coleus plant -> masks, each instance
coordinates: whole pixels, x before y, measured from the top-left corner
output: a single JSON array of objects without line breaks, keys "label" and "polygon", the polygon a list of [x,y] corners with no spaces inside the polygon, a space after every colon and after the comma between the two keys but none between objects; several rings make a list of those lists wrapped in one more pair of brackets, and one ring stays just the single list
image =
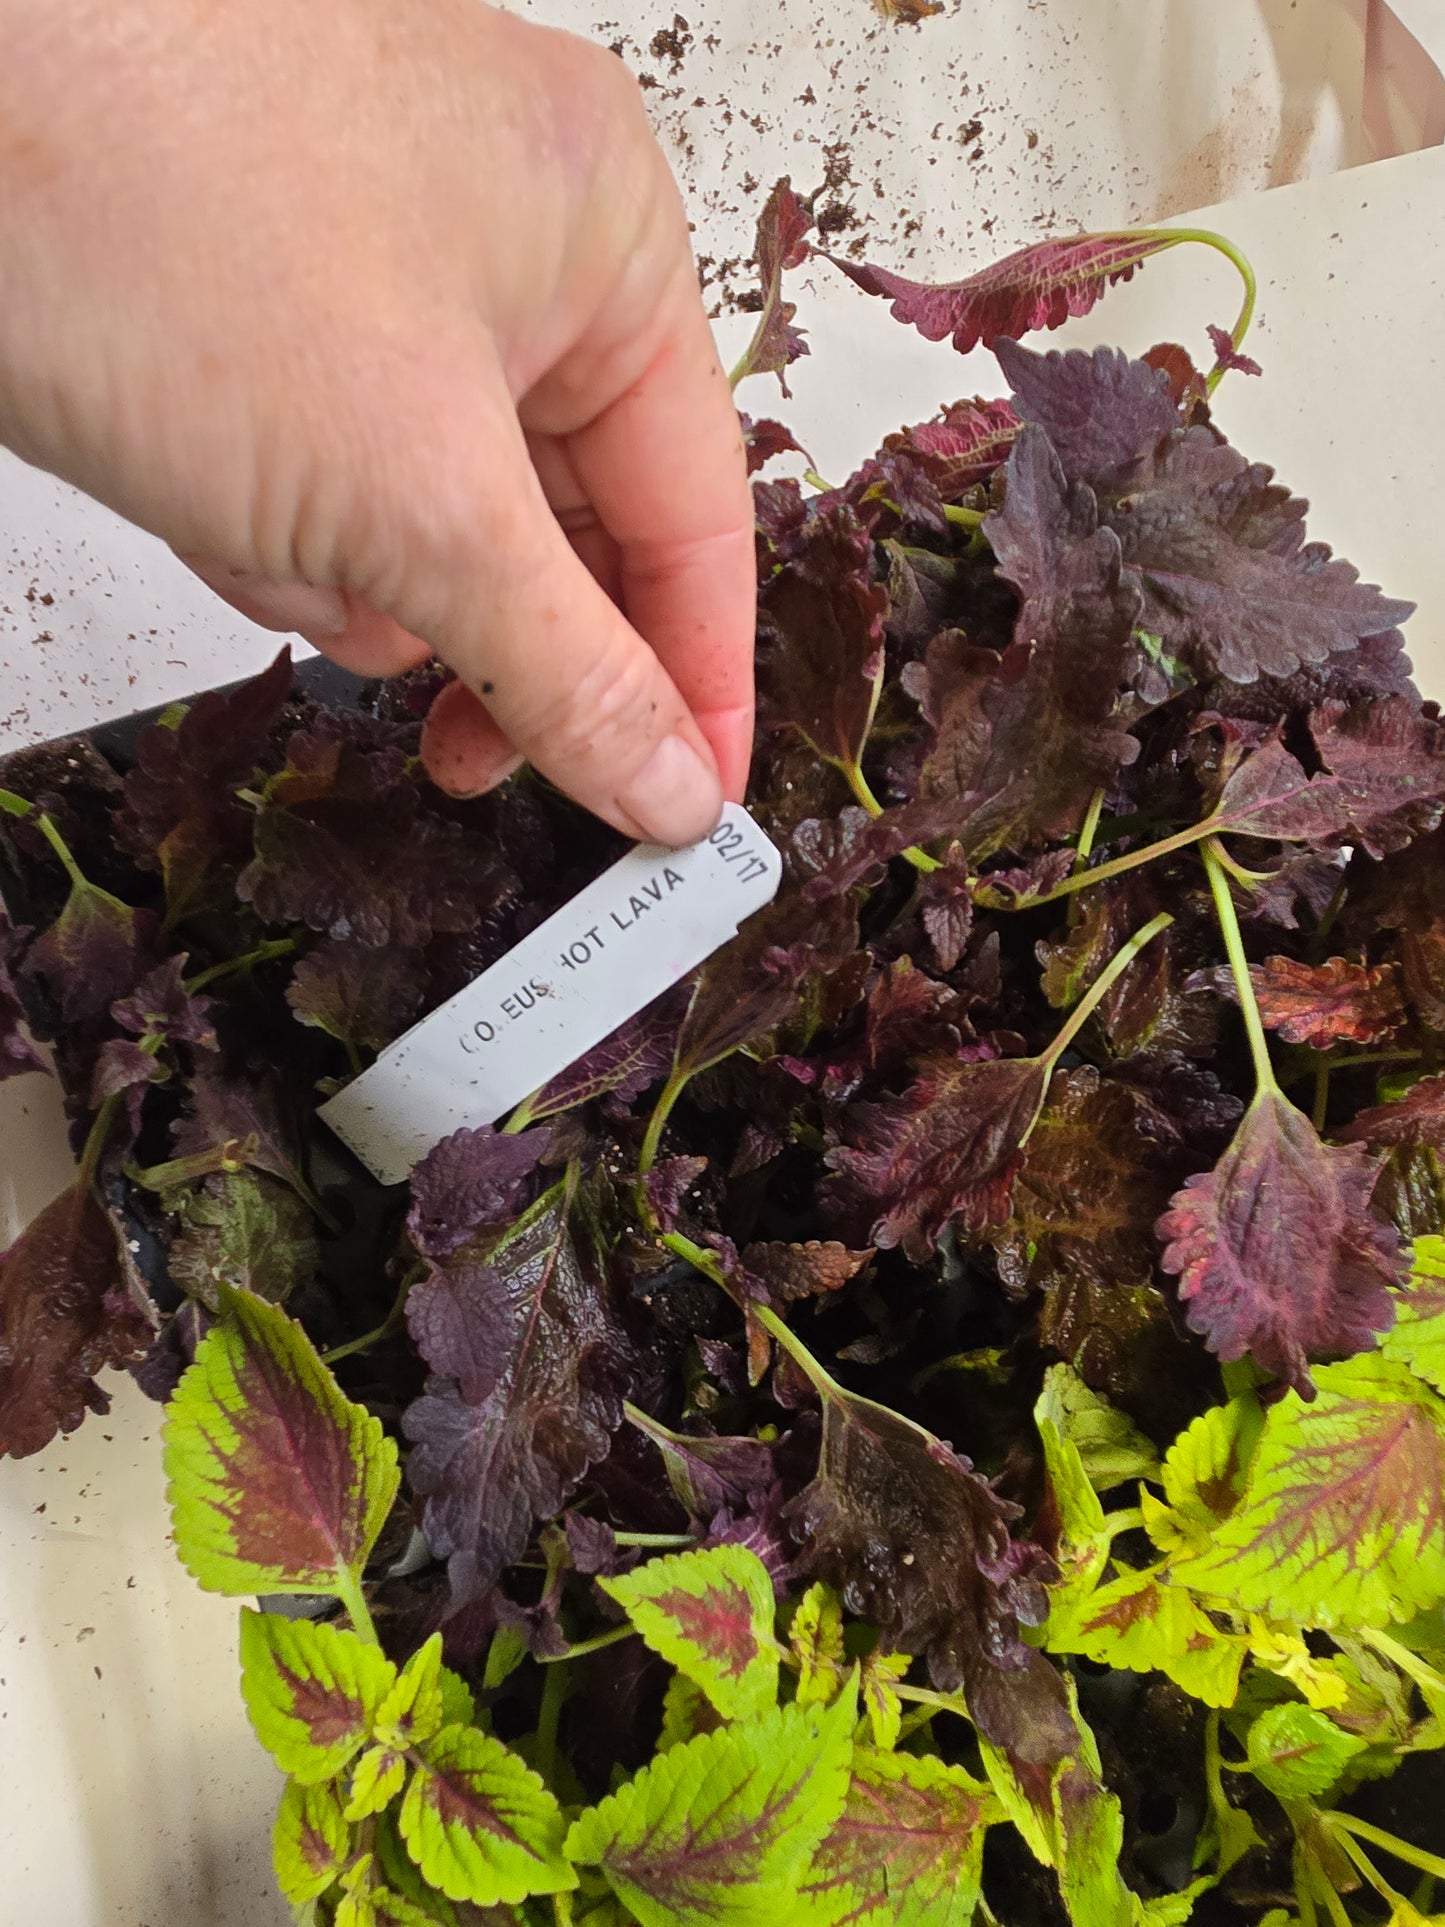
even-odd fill
[{"label": "coleus plant", "polygon": [[[72,1117],[77,1176],[0,1260],[0,1450],[28,1454],[106,1403],[97,1373],[121,1365],[163,1400],[177,1549],[202,1585],[242,1596],[242,1684],[258,1734],[288,1777],[275,1833],[278,1880],[305,1921],[835,1924],[1029,1927],[1432,1918],[1445,1713],[1445,728],[1411,682],[1394,602],[1304,535],[1304,504],[1229,446],[1209,414],[1219,381],[1245,375],[1253,276],[1220,237],[1165,230],[1047,243],[942,289],[837,263],[929,338],[992,347],[1012,391],[894,433],[851,479],[758,480],[760,722],[749,805],[785,854],[784,887],[723,952],[492,1128],[455,1133],[393,1191],[373,1186],[313,1120],[317,1104],[597,873],[617,842],[529,774],[467,803],[429,788],[415,754],[436,671],[329,709],[296,687],[289,663],[161,717],[118,767],[83,740],[12,757],[0,793],[11,916],[0,935],[0,1075],[35,1074],[48,1044]],[[1203,369],[1182,349],[1040,353],[1021,346],[1169,247],[1202,241],[1242,269],[1245,302]],[[805,348],[786,280],[814,251],[810,205],[780,182],[760,223],[758,324],[734,377],[785,371]],[[783,423],[744,420],[753,469],[798,449]]]}]

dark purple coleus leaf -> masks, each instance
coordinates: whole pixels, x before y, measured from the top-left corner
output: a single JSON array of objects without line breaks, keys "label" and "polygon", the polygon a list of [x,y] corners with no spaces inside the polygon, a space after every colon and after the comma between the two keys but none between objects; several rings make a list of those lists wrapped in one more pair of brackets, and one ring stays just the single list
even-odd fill
[{"label": "dark purple coleus leaf", "polygon": [[426,974],[415,952],[397,946],[369,949],[357,944],[322,942],[297,963],[285,997],[298,1020],[358,1049],[379,1050],[399,1036],[419,1011],[426,991]]},{"label": "dark purple coleus leaf", "polygon": [[741,1265],[747,1277],[760,1291],[763,1301],[780,1311],[790,1302],[839,1291],[863,1270],[875,1254],[870,1249],[852,1250],[837,1241],[810,1240],[799,1244],[775,1241],[748,1244],[741,1253]]},{"label": "dark purple coleus leaf", "polygon": [[883,452],[907,458],[927,475],[943,501],[954,502],[972,487],[986,482],[1002,466],[1017,431],[1018,419],[1008,402],[977,398],[949,405],[939,419],[898,430],[884,439]]},{"label": "dark purple coleus leaf", "polygon": [[1214,324],[1208,324],[1207,331],[1216,355],[1216,367],[1221,370],[1238,372],[1257,377],[1263,374],[1259,362],[1237,351],[1233,333]]},{"label": "dark purple coleus leaf", "polygon": [[867,293],[891,299],[893,317],[913,326],[930,341],[952,337],[954,347],[963,354],[980,344],[990,348],[997,339],[1060,326],[1069,318],[1087,313],[1110,285],[1129,278],[1147,257],[1177,243],[1180,237],[1165,230],[1088,234],[1040,242],[1023,249],[956,283],[925,285],[880,268],[825,255]]},{"label": "dark purple coleus leaf", "polygon": [[647,1204],[660,1231],[670,1232],[676,1229],[683,1201],[707,1167],[710,1160],[700,1155],[680,1155],[658,1159],[647,1173],[643,1182]]},{"label": "dark purple coleus leaf", "polygon": [[[1395,965],[1370,966],[1337,956],[1315,966],[1278,954],[1249,967],[1256,999],[1264,1024],[1290,1043],[1325,1052],[1342,1043],[1372,1043],[1389,1035],[1406,1020]],[[1210,988],[1237,1001],[1238,989],[1232,972],[1226,964],[1195,975],[1188,988]]]},{"label": "dark purple coleus leaf", "polygon": [[838,1589],[848,1610],[880,1628],[884,1650],[902,1650],[926,1657],[931,1674],[943,1691],[963,1687],[975,1717],[988,1736],[1006,1744],[1014,1737],[998,1714],[999,1689],[990,1672],[1024,1673],[1033,1658],[1020,1637],[1020,1627],[1040,1624],[1048,1611],[1044,1585],[1055,1570],[1040,1549],[1010,1537],[1020,1509],[1002,1500],[966,1460],[920,1426],[829,1381],[822,1390],[823,1432],[817,1476],[793,1504],[789,1517],[815,1571]]},{"label": "dark purple coleus leaf", "polygon": [[1208,427],[1177,430],[1099,490],[1101,517],[1119,538],[1125,562],[1144,589],[1142,625],[1198,674],[1216,673],[1245,684],[1263,674],[1282,676],[1399,626],[1414,606],[1387,598],[1321,544],[1304,542],[1305,503],[1274,483],[1271,468],[1249,463]]},{"label": "dark purple coleus leaf", "polygon": [[660,1452],[673,1493],[695,1524],[707,1522],[722,1510],[743,1515],[778,1482],[778,1471],[774,1446],[751,1437],[692,1436],[674,1432],[634,1406],[627,1407],[628,1421],[651,1440]]},{"label": "dark purple coleus leaf", "polygon": [[1150,1290],[1153,1286],[1154,1225],[1169,1198],[1168,1165],[1151,1130],[1148,1101],[1139,1093],[1087,1066],[1054,1074],[1045,1106],[1027,1143],[1008,1221],[990,1236],[998,1255],[1000,1280],[1013,1292],[1026,1289],[1108,1291]]},{"label": "dark purple coleus leaf", "polygon": [[1003,847],[1022,849],[1077,829],[1094,789],[1110,786],[1139,753],[1124,707],[1140,659],[1134,633],[1140,607],[1138,588],[1123,577],[1117,537],[1097,525],[1090,491],[1067,483],[1047,439],[1037,428],[1024,426],[1009,457],[1006,505],[985,523],[1002,574],[1023,597],[1011,645],[1001,659],[957,632],[936,637],[924,666],[908,665],[903,684],[920,699],[936,737],[922,771],[925,792],[968,799],[970,807],[957,833],[975,863]]},{"label": "dark purple coleus leaf", "polygon": [[868,735],[883,667],[883,623],[888,607],[887,592],[871,580],[871,540],[851,508],[840,505],[814,517],[787,567],[764,586],[760,596],[760,693],[764,720],[796,729],[821,755],[845,764],[856,760]]},{"label": "dark purple coleus leaf", "polygon": [[749,374],[776,373],[784,396],[789,395],[785,372],[789,364],[810,351],[801,331],[793,326],[796,305],[783,299],[781,290],[784,273],[800,265],[810,252],[807,237],[814,224],[810,205],[795,194],[787,177],[776,182],[758,221],[755,258],[760,284],[759,319],[751,342],[733,375],[734,385]]},{"label": "dark purple coleus leaf", "polygon": [[593,1099],[606,1097],[620,1106],[630,1104],[664,1076],[672,1065],[679,1029],[690,999],[687,985],[675,986],[625,1023],[550,1082],[528,1102],[527,1112],[534,1119],[543,1119],[574,1108]]},{"label": "dark purple coleus leaf", "polygon": [[1197,368],[1187,350],[1177,343],[1160,343],[1147,351],[1143,358],[1146,363],[1164,375],[1172,398],[1186,421],[1197,406],[1207,401],[1207,389],[1204,377]]},{"label": "dark purple coleus leaf", "polygon": [[173,1157],[177,1160],[204,1160],[208,1154],[227,1152],[228,1157],[282,1180],[306,1198],[310,1197],[295,1125],[277,1079],[265,1076],[245,1083],[229,1079],[205,1060],[192,1072],[184,1112],[173,1128]]},{"label": "dark purple coleus leaf", "polygon": [[769,418],[754,420],[747,415],[740,413],[747,463],[747,472],[751,476],[781,454],[795,452],[807,456],[807,452],[794,438],[791,432],[784,424]]},{"label": "dark purple coleus leaf", "polygon": [[136,1037],[159,1039],[169,1044],[185,1044],[214,1053],[218,1046],[211,1014],[215,1000],[202,994],[192,994],[185,985],[186,956],[172,956],[146,975],[131,994],[116,1001],[111,1010],[112,1020]]},{"label": "dark purple coleus leaf", "polygon": [[891,1075],[912,1058],[925,1053],[955,1053],[968,1032],[966,999],[903,957],[871,981],[863,1008],[862,1023],[856,1034],[821,1057],[782,1060],[790,1074],[834,1101],[847,1100],[867,1079]]},{"label": "dark purple coleus leaf", "polygon": [[23,955],[31,933],[28,929],[17,929],[0,911],[0,1081],[32,1071],[46,1072],[47,1067],[28,1036],[26,1013],[10,971]]},{"label": "dark purple coleus leaf", "polygon": [[463,838],[460,827],[424,810],[414,786],[403,782],[388,793],[384,809],[373,802],[330,796],[288,807],[268,806],[255,820],[255,857],[238,878],[237,893],[267,925],[303,924],[338,941],[351,940],[370,947],[422,946],[436,933],[465,933],[513,887],[511,873],[498,858]]},{"label": "dark purple coleus leaf", "polygon": [[131,991],[152,963],[156,927],[154,917],[87,883],[74,886],[57,920],[32,941],[19,968],[22,977],[40,982],[57,1008],[61,1020],[66,1026],[85,1027],[102,1018],[116,1000]]},{"label": "dark purple coleus leaf", "polygon": [[101,1369],[125,1365],[141,1355],[154,1335],[128,1292],[116,1228],[87,1181],[80,1178],[39,1214],[0,1257],[0,1455],[22,1457],[39,1451],[59,1433],[68,1433],[80,1424],[87,1410],[105,1413],[110,1400],[94,1379]]},{"label": "dark purple coleus leaf", "polygon": [[475,1598],[525,1549],[534,1521],[557,1513],[589,1466],[604,1456],[623,1411],[619,1389],[625,1346],[608,1312],[602,1282],[569,1227],[570,1184],[552,1190],[487,1249],[481,1263],[470,1246],[431,1261],[427,1279],[414,1289],[407,1310],[414,1337],[435,1377],[404,1415],[404,1431],[416,1443],[407,1469],[412,1486],[425,1501],[423,1527],[437,1556],[447,1561],[455,1604]]},{"label": "dark purple coleus leaf", "polygon": [[124,1096],[132,1138],[138,1133],[144,1096],[150,1085],[167,1081],[171,1073],[155,1053],[133,1039],[109,1038],[97,1052],[87,1100],[91,1109],[98,1110],[108,1099]]},{"label": "dark purple coleus leaf", "polygon": [[137,740],[134,765],[124,780],[124,800],[114,819],[117,842],[144,865],[161,870],[173,921],[195,908],[213,864],[244,861],[249,849],[252,818],[235,794],[253,774],[293,687],[290,648],[283,649],[268,669],[232,691],[209,691],[190,704],[174,729],[156,723],[142,732]]},{"label": "dark purple coleus leaf", "polygon": [[1377,1146],[1411,1145],[1428,1146],[1445,1156],[1445,1073],[1419,1079],[1397,1100],[1364,1109],[1347,1125],[1333,1134],[1344,1143]]},{"label": "dark purple coleus leaf", "polygon": [[935,1055],[921,1061],[916,1078],[901,1096],[852,1106],[844,1119],[848,1142],[827,1153],[832,1174],[823,1192],[826,1207],[846,1225],[869,1225],[866,1239],[885,1250],[900,1246],[916,1264],[927,1260],[941,1231],[955,1216],[974,1231],[1006,1221],[1025,1140],[1043,1104],[1048,1070],[1035,1058],[995,1059],[970,1062]]},{"label": "dark purple coleus leaf", "polygon": [[961,845],[954,844],[939,867],[922,878],[919,885],[919,916],[930,943],[937,968],[946,973],[953,971],[962,956],[972,928],[974,911],[972,879]]},{"label": "dark purple coleus leaf", "polygon": [[1445,812],[1445,727],[1403,697],[1388,697],[1351,706],[1336,702],[1324,704],[1310,716],[1310,730],[1322,767],[1311,776],[1274,735],[1240,761],[1227,779],[1211,814],[1224,830],[1258,837],[1324,844],[1347,839],[1376,856],[1405,847],[1415,835],[1436,828]]},{"label": "dark purple coleus leaf", "polygon": [[516,1216],[530,1197],[528,1187],[551,1134],[540,1127],[515,1134],[499,1133],[489,1124],[472,1129],[462,1129],[441,1140],[414,1168],[410,1181],[412,1201],[406,1226],[417,1251],[437,1259],[458,1248],[482,1227],[498,1227]]},{"label": "dark purple coleus leaf", "polygon": [[955,798],[940,796],[918,798],[871,815],[857,805],[848,805],[834,818],[806,818],[796,826],[787,846],[791,869],[803,880],[803,893],[810,902],[820,903],[828,897],[880,882],[889,863],[910,847],[928,843],[943,835],[961,815]]},{"label": "dark purple coleus leaf", "polygon": [[737,936],[710,958],[700,971],[677,1044],[677,1067],[694,1073],[777,1028],[794,1010],[801,986],[812,976],[839,968],[851,959],[857,948],[857,915],[848,899],[836,895],[815,906],[796,893],[783,894],[747,920]]},{"label": "dark purple coleus leaf", "polygon": [[993,344],[997,361],[1013,388],[1012,406],[1020,420],[1036,424],[1047,434],[1067,481],[1090,480],[1127,464],[1151,450],[1179,425],[1177,406],[1166,375],[1147,362],[1106,347],[1039,354],[1007,338]]},{"label": "dark purple coleus leaf", "polygon": [[1226,1152],[1212,1172],[1190,1179],[1159,1222],[1163,1269],[1177,1276],[1188,1323],[1226,1363],[1251,1355],[1262,1368],[1311,1398],[1310,1359],[1368,1349],[1394,1319],[1391,1288],[1403,1284],[1407,1269],[1397,1232],[1371,1215],[1370,1202],[1380,1165],[1363,1147],[1322,1144],[1309,1120],[1273,1088],[1259,1092]]}]

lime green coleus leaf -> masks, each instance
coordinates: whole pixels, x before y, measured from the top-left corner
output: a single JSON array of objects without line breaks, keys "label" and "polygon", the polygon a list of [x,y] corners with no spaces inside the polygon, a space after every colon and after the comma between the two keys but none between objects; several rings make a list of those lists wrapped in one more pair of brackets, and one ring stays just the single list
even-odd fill
[{"label": "lime green coleus leaf", "polygon": [[[446,1722],[446,1696],[443,1679],[442,1636],[436,1632],[411,1657],[377,1709],[376,1736],[385,1743],[400,1748],[416,1746],[432,1738]],[[463,1693],[468,1692],[463,1682],[456,1680]]]},{"label": "lime green coleus leaf", "polygon": [[1066,1578],[1087,1588],[1103,1572],[1111,1542],[1103,1507],[1088,1475],[1078,1446],[1068,1434],[1069,1412],[1065,1397],[1069,1381],[1060,1375],[1068,1368],[1054,1366],[1046,1376],[1044,1388],[1033,1413],[1043,1449],[1049,1489],[1058,1524],[1060,1566]]},{"label": "lime green coleus leaf", "polygon": [[283,1792],[273,1829],[273,1863],[278,1884],[285,1898],[299,1905],[320,1895],[339,1877],[349,1853],[351,1837],[334,1785],[303,1786],[291,1779]]},{"label": "lime green coleus leaf", "polygon": [[1317,1371],[1318,1398],[1310,1405],[1290,1391],[1268,1413],[1243,1498],[1200,1550],[1173,1565],[1175,1580],[1236,1606],[1312,1626],[1385,1626],[1445,1596],[1445,1403],[1404,1367],[1374,1352]]},{"label": "lime green coleus leaf", "polygon": [[1363,1739],[1338,1727],[1322,1713],[1294,1701],[1267,1708],[1252,1724],[1247,1737],[1247,1759],[1250,1770],[1269,1791],[1284,1799],[1301,1800],[1322,1794],[1332,1787],[1350,1762],[1367,1745]]},{"label": "lime green coleus leaf", "polygon": [[1384,1356],[1407,1366],[1439,1391],[1445,1394],[1445,1238],[1431,1236],[1415,1241],[1409,1286],[1398,1301],[1395,1327],[1382,1340]]},{"label": "lime green coleus leaf", "polygon": [[881,1749],[891,1750],[899,1740],[902,1723],[902,1701],[896,1689],[896,1684],[905,1677],[912,1663],[910,1655],[873,1652],[862,1662],[860,1680],[862,1703],[871,1728],[875,1744]]},{"label": "lime green coleus leaf", "polygon": [[721,1722],[721,1717],[699,1687],[684,1674],[674,1672],[664,1695],[662,1720],[656,1751],[661,1753],[704,1732],[714,1731]]},{"label": "lime green coleus leaf", "polygon": [[243,1695],[254,1730],[282,1770],[306,1786],[334,1778],[366,1744],[382,1701],[396,1680],[396,1669],[378,1647],[365,1643],[352,1632],[327,1624],[242,1609],[240,1641]]},{"label": "lime green coleus leaf", "polygon": [[1035,1768],[1022,1777],[1004,1752],[981,1735],[978,1742],[986,1773],[1008,1819],[1014,1824],[1037,1859],[1056,1870],[1062,1895],[1076,1927],[1132,1927],[1135,1900],[1117,1866],[1124,1832],[1121,1803],[1104,1785],[1097,1739],[1079,1712],[1076,1687],[1066,1678],[1070,1716],[1076,1735],[1075,1749],[1049,1774]]},{"label": "lime green coleus leaf", "polygon": [[408,1766],[405,1756],[387,1745],[372,1745],[362,1752],[356,1762],[344,1811],[347,1821],[354,1824],[384,1811],[401,1792],[406,1782]]},{"label": "lime green coleus leaf", "polygon": [[799,1909],[788,1917],[798,1927],[968,1927],[978,1899],[984,1841],[988,1826],[1004,1814],[989,1787],[933,1756],[917,1757],[857,1749],[843,1812],[820,1846],[799,1896]]},{"label": "lime green coleus leaf", "polygon": [[163,1431],[174,1540],[183,1563],[205,1589],[234,1594],[346,1592],[353,1588],[391,1508],[399,1481],[396,1448],[373,1415],[345,1398],[300,1327],[276,1306],[222,1285],[219,1294],[224,1317],[203,1339],[170,1404]]},{"label": "lime green coleus leaf", "polygon": [[1080,1597],[1069,1589],[1054,1598],[1045,1641],[1051,1652],[1081,1655],[1107,1666],[1139,1672],[1163,1672],[1190,1695],[1213,1707],[1225,1707],[1234,1704],[1246,1648],[1243,1640],[1220,1632],[1186,1589],[1165,1582],[1166,1567],[1157,1567],[1142,1571],[1128,1572]]},{"label": "lime green coleus leaf", "polygon": [[649,1561],[622,1577],[598,1581],[604,1590],[621,1605],[648,1646],[702,1688],[719,1712],[729,1719],[749,1718],[777,1704],[779,1649],[773,1635],[775,1606],[772,1582],[762,1561],[745,1547],[729,1544]]},{"label": "lime green coleus leaf", "polygon": [[1129,1418],[1088,1386],[1073,1366],[1060,1363],[1048,1369],[1040,1403],[1065,1439],[1074,1445],[1089,1481],[1097,1491],[1106,1491],[1126,1482],[1159,1477],[1159,1456],[1154,1446]]},{"label": "lime green coleus leaf", "polygon": [[799,1664],[794,1697],[799,1704],[826,1704],[834,1698],[845,1677],[844,1657],[845,1645],[841,1602],[833,1589],[820,1582],[811,1585],[800,1600],[788,1629],[788,1642]]},{"label": "lime green coleus leaf", "polygon": [[1208,1549],[1222,1520],[1232,1512],[1242,1496],[1265,1418],[1254,1393],[1246,1393],[1202,1414],[1174,1441],[1162,1465],[1163,1500],[1147,1491],[1140,1494],[1146,1525],[1160,1551],[1171,1558],[1185,1558]]},{"label": "lime green coleus leaf", "polygon": [[712,1927],[777,1927],[789,1917],[799,1883],[817,1847],[843,1811],[848,1789],[857,1696],[850,1689],[827,1709],[792,1705],[693,1739],[657,1758],[628,1784],[579,1817],[568,1834],[567,1851],[575,1861],[600,1867],[615,1893],[645,1927],[677,1927],[678,1922],[705,1921]]},{"label": "lime green coleus leaf", "polygon": [[515,1903],[530,1895],[570,1890],[577,1880],[562,1851],[565,1823],[559,1805],[538,1775],[496,1738],[472,1728],[446,1727],[424,1748],[425,1765],[415,1768],[400,1811],[399,1828],[406,1847],[427,1880],[450,1898],[484,1906]]},{"label": "lime green coleus leaf", "polygon": [[1056,1851],[1055,1863],[1062,1898],[1074,1927],[1133,1927],[1136,1898],[1123,1880],[1119,1864],[1124,1835],[1122,1807],[1118,1798],[1104,1786],[1097,1742],[1078,1712],[1076,1690],[1069,1682],[1071,1708],[1081,1744],[1078,1755],[1061,1766],[1053,1780]]}]

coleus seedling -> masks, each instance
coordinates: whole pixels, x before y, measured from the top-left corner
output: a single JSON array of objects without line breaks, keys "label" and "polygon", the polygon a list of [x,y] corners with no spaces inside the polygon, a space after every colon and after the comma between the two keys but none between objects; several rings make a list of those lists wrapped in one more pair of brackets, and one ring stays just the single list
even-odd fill
[{"label": "coleus seedling", "polygon": [[[757,480],[760,720],[749,805],[786,856],[780,895],[700,970],[492,1127],[450,1136],[393,1192],[370,1186],[312,1120],[318,1103],[602,870],[618,843],[529,774],[465,803],[429,788],[415,754],[434,671],[331,711],[297,693],[288,663],[161,718],[118,771],[83,744],[11,758],[0,795],[10,921],[0,927],[0,1076],[35,1074],[49,1044],[74,1122],[76,1179],[0,1259],[0,1450],[28,1454],[106,1403],[97,1373],[120,1364],[163,1399],[177,1546],[201,1584],[261,1600],[242,1620],[243,1687],[258,1734],[288,1778],[275,1832],[278,1879],[304,1921],[592,1924],[1116,1925],[1376,1918],[1418,1927],[1445,1866],[1424,1832],[1445,1731],[1445,729],[1411,682],[1394,602],[1304,535],[1305,504],[1230,446],[1210,413],[1220,381],[1245,376],[1254,278],[1227,241],[1175,229],[1046,243],[941,289],[839,262],[931,338],[992,346],[1010,391],[899,429],[847,482]],[[1174,246],[1203,241],[1242,270],[1244,306],[1202,367],[1183,349],[1041,353],[1020,344]],[[814,256],[810,203],[781,182],[761,218],[757,323],[735,377],[785,371],[804,349],[790,277]],[[745,422],[752,470],[802,452],[784,424]]]}]

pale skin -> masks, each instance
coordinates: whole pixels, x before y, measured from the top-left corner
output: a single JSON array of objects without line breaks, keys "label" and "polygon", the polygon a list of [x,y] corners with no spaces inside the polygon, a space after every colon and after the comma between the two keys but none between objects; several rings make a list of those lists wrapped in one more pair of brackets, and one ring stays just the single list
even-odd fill
[{"label": "pale skin", "polygon": [[609,52],[466,0],[0,0],[0,441],[160,536],[233,606],[367,674],[393,674],[435,655],[457,672],[426,720],[422,753],[436,782],[461,795],[495,786],[523,760],[627,834],[679,844],[706,833],[745,783],[752,730],[753,536],[739,424],[700,303],[683,209],[630,77]]}]

